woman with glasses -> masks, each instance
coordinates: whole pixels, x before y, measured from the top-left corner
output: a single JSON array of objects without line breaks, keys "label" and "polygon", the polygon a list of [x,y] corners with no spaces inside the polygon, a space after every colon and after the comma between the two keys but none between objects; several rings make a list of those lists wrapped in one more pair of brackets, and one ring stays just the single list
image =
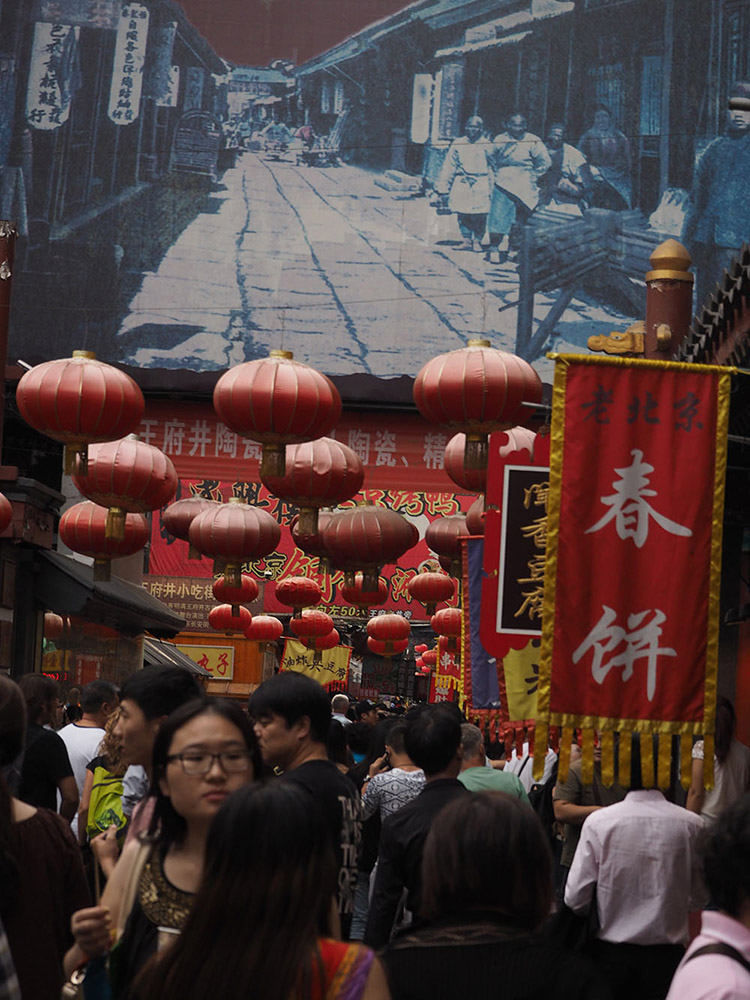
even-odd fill
[{"label": "woman with glasses", "polygon": [[151,956],[165,947],[179,934],[189,913],[202,876],[205,847],[209,826],[218,810],[234,791],[255,779],[262,766],[252,726],[238,704],[219,701],[192,701],[173,712],[160,727],[154,744],[152,782],[149,794],[155,797],[155,809],[147,837],[126,846],[105,889],[99,906],[78,911],[71,919],[76,943],[66,956],[65,969],[67,974],[91,958],[110,950],[110,976],[115,997],[123,996],[134,976]]}]

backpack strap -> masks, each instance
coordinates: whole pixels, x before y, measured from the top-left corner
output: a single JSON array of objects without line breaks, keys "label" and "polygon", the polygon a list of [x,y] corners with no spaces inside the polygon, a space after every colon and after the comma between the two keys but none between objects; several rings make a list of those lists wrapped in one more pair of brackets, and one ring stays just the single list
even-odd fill
[{"label": "backpack strap", "polygon": [[715,943],[706,945],[695,950],[686,960],[686,962],[703,955],[708,954],[716,954],[723,955],[732,959],[741,965],[750,974],[750,962],[735,948],[723,942],[717,942]]}]

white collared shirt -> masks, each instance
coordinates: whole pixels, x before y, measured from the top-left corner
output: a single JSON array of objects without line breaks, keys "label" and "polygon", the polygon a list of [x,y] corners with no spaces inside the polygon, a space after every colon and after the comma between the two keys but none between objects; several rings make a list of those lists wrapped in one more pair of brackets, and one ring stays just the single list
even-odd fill
[{"label": "white collared shirt", "polygon": [[735,948],[746,960],[750,961],[750,929],[725,913],[709,911],[702,913],[701,932],[692,942],[674,977],[667,1000],[750,1000],[750,973],[733,958],[718,954],[707,954],[689,961],[691,955],[700,948],[720,942]]},{"label": "white collared shirt", "polygon": [[703,824],[699,816],[668,802],[658,790],[629,791],[624,801],[594,812],[585,820],[565,890],[565,904],[579,912],[587,910],[595,889],[600,926],[598,937],[609,942],[642,944],[685,943],[688,932],[688,912],[706,901],[699,874],[696,847]]}]

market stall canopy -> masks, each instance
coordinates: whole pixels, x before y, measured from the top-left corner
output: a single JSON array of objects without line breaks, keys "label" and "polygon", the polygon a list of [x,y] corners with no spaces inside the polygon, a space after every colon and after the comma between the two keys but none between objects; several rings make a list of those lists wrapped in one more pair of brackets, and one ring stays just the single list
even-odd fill
[{"label": "market stall canopy", "polygon": [[109,582],[94,582],[93,567],[54,551],[39,552],[40,570],[34,582],[34,597],[42,605],[60,615],[77,615],[101,625],[105,625],[125,635],[135,635],[147,631],[160,638],[170,638],[185,628],[186,622],[166,605],[149,594],[146,590],[113,575]]},{"label": "market stall canopy", "polygon": [[181,666],[197,676],[206,677],[212,677],[211,673],[198,664],[172,643],[162,641],[156,638],[146,637],[143,644],[143,656],[144,666]]}]

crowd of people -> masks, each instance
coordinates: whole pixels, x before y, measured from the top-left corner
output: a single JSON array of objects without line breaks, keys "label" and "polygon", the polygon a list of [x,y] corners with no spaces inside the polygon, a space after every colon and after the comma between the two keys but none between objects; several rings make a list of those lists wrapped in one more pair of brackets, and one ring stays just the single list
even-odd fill
[{"label": "crowd of people", "polygon": [[592,126],[581,137],[577,146],[566,142],[565,127],[561,122],[551,123],[544,140],[529,131],[525,115],[515,114],[510,117],[504,130],[492,139],[485,131],[483,119],[475,115],[468,119],[463,135],[454,140],[447,152],[436,186],[444,207],[457,215],[459,227],[464,240],[461,249],[485,251],[488,262],[498,263],[518,249],[518,234],[533,212],[544,207],[579,218],[588,206],[619,210],[629,208],[631,201],[631,165],[628,139],[614,124],[610,110],[601,104],[596,110]]},{"label": "crowd of people", "polygon": [[[454,704],[381,706],[329,694],[313,679],[290,671],[275,675],[255,689],[247,704],[205,697],[196,679],[181,667],[138,670],[118,689],[95,680],[64,703],[56,681],[39,674],[0,681],[0,999],[51,1000],[76,983],[107,986],[97,997],[197,1000],[324,998],[418,1000],[467,995],[537,998],[713,1000],[750,997],[750,750],[736,739],[733,706],[721,699],[717,715],[712,791],[704,793],[705,745],[696,742],[691,787],[685,802],[656,788],[641,758],[655,753],[648,735],[620,748],[620,785],[605,785],[598,760],[590,786],[574,754],[566,780],[558,780],[556,753],[547,749],[543,781],[534,785],[528,744],[504,760]],[[704,906],[700,934],[694,916]],[[629,780],[622,774],[629,751]]]}]

